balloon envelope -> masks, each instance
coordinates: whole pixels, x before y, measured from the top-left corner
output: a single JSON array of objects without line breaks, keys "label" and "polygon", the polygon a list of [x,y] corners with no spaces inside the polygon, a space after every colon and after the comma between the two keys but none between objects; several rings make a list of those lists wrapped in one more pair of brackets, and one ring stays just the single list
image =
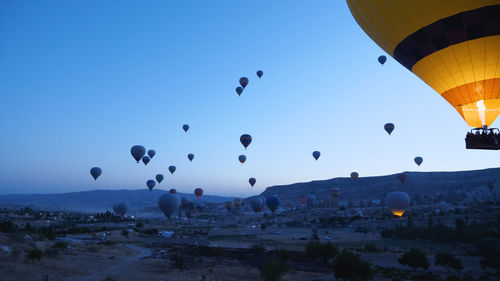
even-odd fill
[{"label": "balloon envelope", "polygon": [[233,201],[233,203],[234,207],[239,208],[241,204],[242,200],[239,198],[235,198]]},{"label": "balloon envelope", "polygon": [[402,183],[400,184],[404,184],[405,180],[406,182],[407,175],[403,173],[402,173],[398,175],[398,180]]},{"label": "balloon envelope", "polygon": [[91,176],[95,179],[93,180],[97,180],[97,179],[102,173],[102,169],[98,167],[94,167],[90,169],[90,172]]},{"label": "balloon envelope", "polygon": [[267,206],[271,211],[273,214],[277,208],[280,204],[280,200],[278,196],[274,194],[266,198],[266,204]]},{"label": "balloon envelope", "polygon": [[386,123],[384,126],[385,131],[386,131],[390,136],[393,131],[395,127],[396,126],[392,123]]},{"label": "balloon envelope", "polygon": [[246,156],[244,155],[240,155],[238,158],[239,161],[242,165],[246,160]]},{"label": "balloon envelope", "polygon": [[142,162],[146,165],[150,162],[151,158],[149,156],[145,156],[143,157],[142,158]]},{"label": "balloon envelope", "polygon": [[121,202],[113,205],[113,209],[114,213],[120,215],[120,216],[124,216],[128,210],[128,205],[126,203],[122,202]]},{"label": "balloon envelope", "polygon": [[237,86],[236,91],[239,97],[242,93],[243,91],[243,88],[242,87],[238,87]]},{"label": "balloon envelope", "polygon": [[145,155],[146,151],[145,147],[140,145],[136,145],[132,147],[130,151],[133,157],[137,162],[138,164],[144,155]]},{"label": "balloon envelope", "polygon": [[423,158],[419,156],[418,156],[414,158],[414,162],[419,166],[422,164],[423,160]]},{"label": "balloon envelope", "polygon": [[387,60],[386,56],[382,55],[378,57],[378,61],[382,66],[386,61]]},{"label": "balloon envelope", "polygon": [[176,167],[174,166],[169,166],[169,168],[168,168],[171,174],[172,174],[176,171]]},{"label": "balloon envelope", "polygon": [[227,202],[225,202],[225,208],[229,211],[231,211],[233,207],[233,203],[229,201]]},{"label": "balloon envelope", "polygon": [[256,73],[259,78],[261,78],[263,74],[263,71],[262,70],[258,70],[257,73]]},{"label": "balloon envelope", "polygon": [[248,134],[244,134],[240,136],[240,141],[241,143],[245,148],[246,149],[252,141],[252,137]]},{"label": "balloon envelope", "polygon": [[200,188],[196,188],[194,191],[195,196],[199,199],[203,194],[203,190]]},{"label": "balloon envelope", "polygon": [[256,179],[254,178],[249,178],[249,182],[252,187],[255,185],[256,181]]},{"label": "balloon envelope", "polygon": [[334,200],[337,199],[341,192],[339,188],[332,188],[331,191],[331,195]]},{"label": "balloon envelope", "polygon": [[359,174],[356,172],[352,172],[351,175],[350,174],[352,180],[357,180],[359,178]]},{"label": "balloon envelope", "polygon": [[185,132],[187,132],[189,129],[190,128],[189,125],[185,124],[184,123],[183,127],[182,127]]},{"label": "balloon envelope", "polygon": [[173,215],[177,213],[181,203],[179,198],[176,194],[168,193],[167,194],[163,194],[158,200],[158,206],[165,216],[170,219]]},{"label": "balloon envelope", "polygon": [[190,162],[194,159],[195,155],[194,157],[194,154],[190,153],[191,154],[187,154],[189,155],[187,156]]},{"label": "balloon envelope", "polygon": [[361,27],[377,44],[402,65],[424,81],[449,103],[459,113],[469,126],[474,127],[490,126],[500,113],[500,65],[500,32],[498,18],[499,1],[409,1],[403,5],[401,1],[367,0],[347,0],[351,13]]},{"label": "balloon envelope", "polygon": [[312,156],[316,159],[314,160],[318,160],[319,156],[320,158],[321,153],[318,151],[314,151],[312,154]]},{"label": "balloon envelope", "polygon": [[156,184],[157,183],[153,180],[148,180],[146,183],[146,184],[150,191],[153,189]]},{"label": "balloon envelope", "polygon": [[173,188],[169,190],[169,193],[174,194],[178,193],[177,192],[176,189]]},{"label": "balloon envelope", "polygon": [[153,158],[154,157],[156,153],[155,150],[150,149],[147,153],[150,158]]},{"label": "balloon envelope", "polygon": [[155,178],[156,178],[157,182],[160,183],[163,181],[164,177],[162,174],[157,174]]},{"label": "balloon envelope", "polygon": [[410,199],[408,195],[404,192],[391,192],[386,195],[384,201],[386,205],[391,211],[394,215],[401,217],[408,208],[410,204]]},{"label": "balloon envelope", "polygon": [[256,196],[250,199],[250,205],[251,207],[256,213],[261,211],[265,205],[265,198],[261,196]]},{"label": "balloon envelope", "polygon": [[248,85],[249,81],[250,80],[246,77],[241,77],[239,80],[240,85],[244,88]]}]

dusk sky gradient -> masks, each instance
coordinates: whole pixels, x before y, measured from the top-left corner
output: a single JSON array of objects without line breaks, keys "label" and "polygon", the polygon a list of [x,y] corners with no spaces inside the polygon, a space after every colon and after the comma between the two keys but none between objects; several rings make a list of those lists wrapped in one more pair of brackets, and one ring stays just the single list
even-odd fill
[{"label": "dusk sky gradient", "polygon": [[[449,171],[479,169],[500,166],[498,151],[465,150],[464,136],[469,127],[453,107],[421,80],[385,53],[358,26],[344,1],[319,0],[315,1],[0,1],[0,154],[2,158],[0,173],[0,193],[47,193],[102,189],[147,189],[145,182],[160,172],[166,179],[157,187],[162,189],[175,188],[181,192],[191,192],[198,186],[213,195],[248,196],[262,192],[267,186],[348,176],[353,171],[359,172],[360,177],[391,174],[406,171]],[[134,163],[129,147],[139,144],[158,152],[148,166]],[[249,86],[239,98],[235,91],[241,76],[250,78]],[[239,141],[240,134],[249,133],[254,139],[246,152]],[[93,166],[102,167],[103,173],[95,183],[88,171]],[[393,122],[397,127],[391,137],[382,129],[386,122]],[[417,167],[413,161],[414,156],[424,157],[423,166]],[[389,57],[382,67],[376,58],[383,53]],[[316,149],[322,152],[317,162],[310,154]],[[240,154],[248,156],[244,166],[237,161]],[[256,187],[250,188],[248,177],[257,178]],[[172,176],[168,171],[168,165],[175,165],[178,169]],[[255,72],[261,68],[264,72],[262,79],[258,79]],[[186,134],[181,128],[186,122],[191,128]],[[195,159],[189,163],[187,153],[195,153]]]}]

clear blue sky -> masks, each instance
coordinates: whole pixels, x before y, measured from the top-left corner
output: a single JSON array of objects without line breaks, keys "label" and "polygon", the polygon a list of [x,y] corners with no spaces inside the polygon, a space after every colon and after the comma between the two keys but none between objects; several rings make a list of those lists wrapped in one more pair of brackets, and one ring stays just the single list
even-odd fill
[{"label": "clear blue sky", "polygon": [[[344,1],[234,1],[200,1],[0,1],[0,152],[3,157],[0,172],[0,193],[46,193],[97,189],[146,188],[145,182],[159,172],[165,175],[165,181],[157,187],[165,189],[173,187],[182,192],[191,192],[196,187],[202,187],[207,194],[242,196],[260,193],[266,186],[347,176],[354,170],[362,176],[382,175],[404,171],[441,171],[478,169],[499,166],[498,152],[466,150],[463,139],[468,127],[457,112],[427,85],[391,58],[382,67],[376,60],[384,52],[367,37],[352,17]],[[141,144],[158,152],[148,166],[135,163],[129,152],[131,145]],[[248,76],[251,82],[240,98],[234,91],[241,76]],[[254,140],[246,152],[239,142],[239,135],[250,133]],[[103,173],[96,183],[90,178],[89,169],[93,166],[102,166]],[[395,122],[396,129],[390,138],[383,129],[385,122]],[[425,157],[421,168],[414,165],[413,158],[418,155]],[[314,149],[322,152],[321,158],[316,163],[310,154]],[[239,154],[246,154],[248,159],[243,166],[237,160]],[[257,185],[250,189],[248,177],[257,177]],[[192,127],[186,135],[180,128],[185,122]],[[169,165],[177,165],[177,171],[171,176],[167,169]],[[197,156],[191,164],[185,155],[192,152]],[[254,74],[259,68],[265,72],[261,80]]]}]

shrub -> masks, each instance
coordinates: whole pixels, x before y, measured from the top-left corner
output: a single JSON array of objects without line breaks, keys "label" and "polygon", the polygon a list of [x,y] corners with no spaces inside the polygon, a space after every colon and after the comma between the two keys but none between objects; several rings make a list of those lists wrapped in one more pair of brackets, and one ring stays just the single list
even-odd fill
[{"label": "shrub", "polygon": [[45,250],[44,249],[43,256],[45,256],[51,258],[55,258],[59,257],[59,250],[55,248],[49,248]]},{"label": "shrub", "polygon": [[361,259],[359,255],[348,250],[344,249],[340,255],[336,259],[333,268],[335,275],[335,277],[344,280],[369,280],[373,279],[374,273],[373,269],[371,267],[370,263],[365,260]]},{"label": "shrub", "polygon": [[50,247],[53,248],[57,248],[64,249],[68,248],[68,244],[66,242],[62,242],[60,241],[55,243]]},{"label": "shrub", "polygon": [[311,241],[307,243],[306,248],[306,253],[310,258],[315,259],[320,258],[323,262],[325,264],[327,263],[329,259],[333,258],[339,254],[339,251],[337,247],[330,242],[324,243],[322,243],[318,241]]},{"label": "shrub", "polygon": [[413,248],[403,254],[398,260],[399,264],[406,265],[412,268],[416,271],[416,268],[422,268],[426,269],[430,266],[429,265],[427,258],[424,252],[423,252],[418,249]]},{"label": "shrub", "polygon": [[41,250],[37,248],[34,248],[28,252],[28,257],[32,262],[36,259],[38,262],[43,256],[43,254]]},{"label": "shrub", "polygon": [[435,265],[437,266],[441,266],[446,268],[447,272],[449,272],[449,268],[451,268],[455,270],[456,271],[463,269],[462,263],[461,260],[448,253],[441,252],[435,255]]},{"label": "shrub", "polygon": [[288,270],[287,266],[282,265],[279,261],[270,260],[264,267],[261,271],[261,277],[262,275],[264,281],[280,281],[284,275]]}]

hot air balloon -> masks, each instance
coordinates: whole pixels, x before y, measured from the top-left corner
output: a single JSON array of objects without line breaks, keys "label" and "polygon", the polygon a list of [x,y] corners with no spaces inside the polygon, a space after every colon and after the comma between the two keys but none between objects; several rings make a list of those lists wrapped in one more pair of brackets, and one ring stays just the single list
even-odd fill
[{"label": "hot air balloon", "polygon": [[249,146],[252,141],[252,137],[248,134],[244,134],[240,136],[240,140],[241,144],[245,147],[246,150],[248,146]]},{"label": "hot air balloon", "polygon": [[97,180],[97,179],[102,173],[102,169],[98,167],[94,167],[90,169],[90,172],[91,176],[95,179],[93,180]]},{"label": "hot air balloon", "polygon": [[238,157],[238,161],[239,160],[241,164],[245,164],[244,163],[246,160],[246,156],[245,155],[241,155]]},{"label": "hot air balloon", "polygon": [[419,156],[418,156],[414,158],[414,162],[419,166],[422,164],[423,160],[423,158]]},{"label": "hot air balloon", "polygon": [[359,178],[359,174],[356,172],[352,172],[350,175],[352,180],[354,180],[354,181],[358,179]]},{"label": "hot air balloon", "polygon": [[275,194],[272,195],[266,198],[266,204],[267,206],[271,211],[274,214],[275,211],[280,204],[280,200],[278,196]]},{"label": "hot air balloon", "polygon": [[312,155],[315,159],[317,161],[320,156],[321,155],[319,151],[314,151],[312,154]]},{"label": "hot air balloon", "polygon": [[307,196],[303,195],[302,195],[299,200],[301,205],[304,206],[306,204],[307,200]]},{"label": "hot air balloon", "polygon": [[138,164],[144,155],[145,155],[146,151],[145,147],[140,145],[136,145],[131,148],[131,151],[130,151],[133,157],[137,162]]},{"label": "hot air balloon", "polygon": [[185,207],[186,206],[187,206],[189,202],[187,198],[184,196],[181,198],[181,206]]},{"label": "hot air balloon", "polygon": [[225,201],[225,207],[228,211],[229,212],[231,211],[233,207],[233,203],[231,201],[227,201],[226,203]]},{"label": "hot air balloon", "polygon": [[378,61],[381,65],[385,65],[383,64],[385,63],[387,59],[386,56],[382,55],[378,57]]},{"label": "hot air balloon", "polygon": [[249,80],[247,77],[241,77],[239,80],[240,85],[244,88],[246,88],[247,84],[248,86]]},{"label": "hot air balloon", "polygon": [[151,159],[155,156],[156,153],[155,150],[150,149],[150,151],[149,149],[147,153],[148,155]]},{"label": "hot air balloon", "polygon": [[152,191],[152,190],[156,184],[157,183],[153,180],[148,180],[146,183],[146,184],[150,191]]},{"label": "hot air balloon", "polygon": [[243,91],[243,88],[242,87],[238,87],[237,86],[236,91],[239,97],[242,93]]},{"label": "hot air balloon", "polygon": [[239,198],[235,198],[233,201],[233,203],[234,207],[239,208],[240,208],[240,207],[242,200]]},{"label": "hot air balloon", "polygon": [[308,195],[306,198],[306,202],[307,208],[311,208],[316,205],[316,196],[314,195]]},{"label": "hot air balloon", "polygon": [[340,194],[341,193],[339,188],[332,188],[330,192],[331,192],[331,195],[334,200],[336,200]]},{"label": "hot air balloon", "polygon": [[176,189],[172,188],[168,191],[170,192],[168,193],[175,194],[177,193]]},{"label": "hot air balloon", "polygon": [[199,199],[200,199],[203,194],[203,190],[200,188],[196,188],[194,191],[195,196]]},{"label": "hot air balloon", "polygon": [[265,205],[265,198],[261,196],[256,196],[250,199],[250,205],[253,210],[257,213],[261,211]]},{"label": "hot air balloon", "polygon": [[185,132],[187,132],[189,129],[190,128],[188,124],[184,124],[182,127]]},{"label": "hot air balloon", "polygon": [[249,178],[249,182],[252,187],[255,185],[256,181],[256,179],[252,177],[253,178]]},{"label": "hot air balloon", "polygon": [[187,154],[189,155],[187,156],[190,162],[194,159],[195,155],[194,157],[194,154],[190,153],[191,154]]},{"label": "hot air balloon", "polygon": [[169,166],[168,168],[171,174],[172,174],[176,171],[176,167],[174,166]]},{"label": "hot air balloon", "polygon": [[113,208],[114,213],[121,216],[124,216],[128,210],[128,205],[126,203],[122,202],[114,204],[112,208]]},{"label": "hot air balloon", "polygon": [[157,182],[160,183],[163,181],[164,177],[162,174],[157,174],[155,178],[156,178]]},{"label": "hot air balloon", "polygon": [[256,73],[259,79],[260,78],[263,76],[263,71],[262,70],[258,70]]},{"label": "hot air balloon", "polygon": [[401,217],[408,208],[410,204],[410,199],[408,195],[404,192],[391,192],[386,195],[384,201],[386,205],[391,211],[394,215]]},{"label": "hot air balloon", "polygon": [[169,220],[173,215],[177,214],[181,203],[179,198],[176,194],[168,193],[167,194],[163,194],[158,200],[158,206],[160,209]]},{"label": "hot air balloon", "polygon": [[395,127],[396,126],[392,123],[386,123],[384,126],[385,131],[386,131],[390,136],[393,131]]},{"label": "hot air balloon", "polygon": [[152,159],[148,156],[143,156],[142,159],[142,163],[143,161],[144,165],[147,165],[150,161]]},{"label": "hot air balloon", "polygon": [[351,13],[362,28],[374,41],[403,66],[423,80],[455,108],[470,127],[490,126],[500,113],[500,31],[498,17],[500,13],[500,4],[499,0],[487,1],[466,0],[462,1],[409,1],[403,5],[400,1],[376,0],[372,1],[354,0],[347,0]]},{"label": "hot air balloon", "polygon": [[400,184],[404,184],[405,180],[406,182],[407,175],[404,173],[400,173],[402,174],[398,174],[398,180],[402,183]]}]

